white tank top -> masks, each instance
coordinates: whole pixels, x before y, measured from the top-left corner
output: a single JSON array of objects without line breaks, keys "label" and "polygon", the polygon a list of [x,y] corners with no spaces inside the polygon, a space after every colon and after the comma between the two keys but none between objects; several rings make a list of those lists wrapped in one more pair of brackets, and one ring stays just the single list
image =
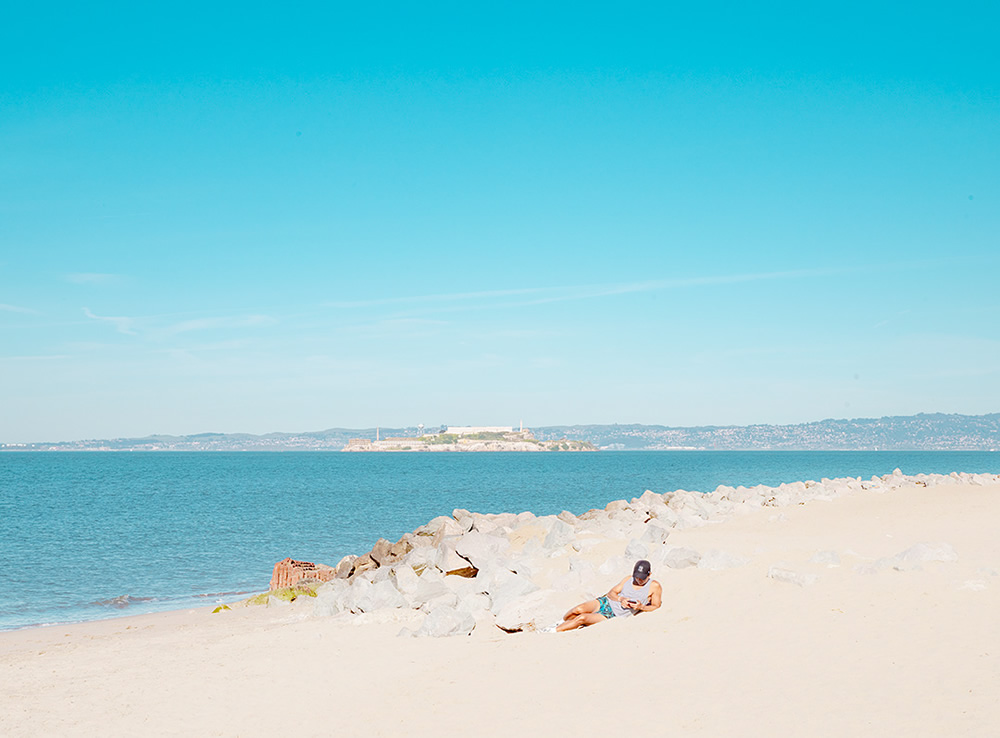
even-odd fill
[{"label": "white tank top", "polygon": [[[652,580],[650,577],[645,584],[640,587],[636,587],[633,580],[630,578],[622,588],[620,595],[622,599],[637,601],[644,605],[649,604],[650,594],[649,596]],[[609,598],[609,602],[615,617],[634,615],[636,611],[625,607],[619,602]]]}]

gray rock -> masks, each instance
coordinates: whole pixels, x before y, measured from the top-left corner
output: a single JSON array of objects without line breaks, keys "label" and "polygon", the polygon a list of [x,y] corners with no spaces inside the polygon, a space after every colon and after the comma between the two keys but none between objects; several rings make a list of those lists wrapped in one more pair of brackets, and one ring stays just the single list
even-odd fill
[{"label": "gray rock", "polygon": [[570,525],[575,525],[577,522],[577,516],[570,512],[565,510],[560,513],[557,516],[558,519]]},{"label": "gray rock", "polygon": [[341,610],[348,611],[357,613],[362,611],[358,604],[358,599],[363,600],[369,589],[373,586],[371,582],[366,579],[360,577],[354,579],[349,587],[340,595]]},{"label": "gray rock", "polygon": [[704,569],[712,571],[717,571],[740,567],[748,563],[748,560],[720,550],[712,550],[707,552],[701,558],[697,565],[699,569]]},{"label": "gray rock", "polygon": [[420,581],[419,577],[412,567],[408,565],[399,565],[393,568],[392,576],[396,589],[405,596],[410,597],[416,593]]},{"label": "gray rock", "polygon": [[465,532],[463,528],[453,517],[445,516],[438,516],[427,523],[427,524],[416,529],[415,533],[418,535],[444,536],[453,535],[459,535]]},{"label": "gray rock", "polygon": [[551,527],[543,542],[543,548],[549,550],[559,548],[573,541],[575,534],[574,527],[561,520],[557,519]]},{"label": "gray rock", "polygon": [[384,580],[373,584],[359,592],[354,599],[352,611],[371,612],[384,609],[395,609],[409,607],[409,602],[393,585],[390,581]]},{"label": "gray rock", "polygon": [[550,585],[552,590],[563,592],[577,591],[584,588],[584,574],[579,571],[570,571],[554,578]]},{"label": "gray rock", "polygon": [[477,513],[473,513],[473,523],[471,531],[486,534],[496,533],[500,530],[501,526],[496,523],[491,517]]},{"label": "gray rock", "polygon": [[793,570],[778,566],[771,566],[768,571],[767,576],[773,580],[794,584],[801,587],[808,586],[815,584],[818,578],[816,574],[806,574],[793,571]]},{"label": "gray rock", "polygon": [[[545,591],[539,590],[515,598],[509,601],[498,610],[494,610],[496,626],[508,632],[514,632],[529,629],[533,629],[543,607],[551,594]],[[546,613],[545,621],[552,620],[551,613]]]},{"label": "gray rock", "polygon": [[841,561],[839,554],[835,551],[820,551],[813,555],[809,560],[810,563],[819,564],[823,564],[831,567],[840,565]]},{"label": "gray rock", "polygon": [[931,562],[954,562],[958,560],[957,551],[948,543],[918,543],[893,557],[893,567],[898,570],[903,571],[919,569],[921,564]]},{"label": "gray rock", "polygon": [[648,516],[643,512],[639,512],[628,507],[618,510],[613,510],[607,513],[610,520],[625,524],[644,523]]},{"label": "gray rock", "polygon": [[698,562],[701,561],[701,554],[693,549],[682,546],[673,546],[665,551],[662,555],[663,563],[673,569],[685,569],[690,566],[698,566]]},{"label": "gray rock", "polygon": [[645,525],[645,529],[639,540],[643,543],[653,546],[663,545],[666,542],[671,532],[669,527],[657,519],[651,519]]},{"label": "gray rock", "polygon": [[467,532],[471,530],[475,523],[475,519],[472,513],[467,510],[461,509],[457,509],[453,511],[453,517],[461,528],[463,532]]},{"label": "gray rock", "polygon": [[358,557],[354,555],[347,555],[342,558],[335,567],[335,572],[334,576],[338,579],[346,579],[352,571],[354,567],[354,563]]},{"label": "gray rock", "polygon": [[465,596],[459,597],[455,607],[458,612],[476,615],[482,611],[491,609],[492,601],[488,594],[481,593],[472,593]]},{"label": "gray rock", "polygon": [[523,555],[515,557],[505,562],[503,566],[508,570],[520,576],[530,579],[533,577],[535,571],[541,562],[538,560],[537,555]]},{"label": "gray rock", "polygon": [[631,571],[634,564],[634,560],[621,556],[615,556],[607,559],[598,567],[598,573],[603,577],[607,577],[611,576],[621,578]]},{"label": "gray rock", "polygon": [[627,502],[623,500],[615,500],[608,503],[604,509],[605,512],[610,514],[616,512],[631,512]]},{"label": "gray rock", "polygon": [[444,581],[444,575],[436,569],[431,568],[424,571],[418,578],[416,588],[407,594],[412,606],[418,607],[444,595],[454,595]]},{"label": "gray rock", "polygon": [[377,568],[378,564],[372,559],[371,555],[367,553],[362,556],[357,558],[353,563],[352,571],[348,579],[351,580],[355,579],[365,572]]},{"label": "gray rock", "polygon": [[381,566],[388,562],[390,555],[390,550],[394,544],[383,538],[379,538],[371,550],[368,554],[375,563]]},{"label": "gray rock", "polygon": [[415,631],[408,633],[414,637],[443,637],[457,635],[469,635],[475,627],[476,623],[475,619],[471,614],[458,612],[454,607],[444,606],[439,606],[429,612],[420,627]]},{"label": "gray rock", "polygon": [[402,558],[414,548],[414,539],[417,537],[412,534],[408,533],[402,536],[400,540],[390,546],[389,553],[389,560],[394,561]]},{"label": "gray rock", "polygon": [[327,589],[318,591],[314,603],[313,611],[315,616],[323,617],[336,615],[343,611],[341,603],[341,598],[342,592],[331,589]]},{"label": "gray rock", "polygon": [[626,547],[624,554],[626,558],[635,560],[648,558],[649,554],[649,549],[645,544],[636,539],[631,539]]},{"label": "gray rock", "polygon": [[854,567],[854,572],[865,575],[871,575],[876,574],[885,569],[893,565],[893,560],[889,558],[881,558],[871,562],[859,564]]},{"label": "gray rock", "polygon": [[411,567],[419,574],[429,567],[435,567],[438,555],[437,549],[429,546],[413,548],[399,563],[407,565]]},{"label": "gray rock", "polygon": [[434,565],[443,572],[447,574],[453,574],[461,576],[473,576],[475,573],[475,567],[465,558],[459,555],[455,548],[455,543],[447,541],[438,546],[438,554]]},{"label": "gray rock", "polygon": [[486,516],[499,527],[503,527],[512,528],[516,526],[518,521],[517,516],[513,513],[500,513]]},{"label": "gray rock", "polygon": [[454,592],[450,591],[446,591],[442,593],[418,603],[416,608],[425,612],[429,612],[440,607],[457,607],[459,600],[459,596]]},{"label": "gray rock", "polygon": [[676,527],[679,517],[677,512],[668,507],[665,503],[650,509],[651,515],[660,522],[671,528]]},{"label": "gray rock", "polygon": [[455,546],[456,553],[469,562],[477,569],[483,569],[495,564],[501,557],[506,555],[510,548],[509,540],[502,537],[473,531],[466,534],[456,541]]},{"label": "gray rock", "polygon": [[499,570],[494,573],[493,578],[486,590],[492,599],[491,610],[495,615],[509,602],[517,598],[538,590],[538,586],[528,578],[505,570]]}]

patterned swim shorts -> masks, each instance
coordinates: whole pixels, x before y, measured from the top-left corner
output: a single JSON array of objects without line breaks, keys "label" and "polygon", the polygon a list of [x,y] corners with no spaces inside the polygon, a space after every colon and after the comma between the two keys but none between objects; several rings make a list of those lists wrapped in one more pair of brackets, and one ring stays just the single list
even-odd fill
[{"label": "patterned swim shorts", "polygon": [[606,596],[598,597],[599,608],[597,613],[607,618],[612,618],[615,616],[608,599]]}]

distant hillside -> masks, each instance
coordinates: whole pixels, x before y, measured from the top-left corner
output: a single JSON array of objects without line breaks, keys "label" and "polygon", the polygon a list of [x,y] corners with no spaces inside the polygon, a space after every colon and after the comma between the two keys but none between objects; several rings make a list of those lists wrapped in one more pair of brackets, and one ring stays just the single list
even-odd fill
[{"label": "distant hillside", "polygon": [[556,426],[533,429],[538,438],[545,439],[567,436],[587,440],[601,448],[624,449],[671,449],[686,448],[716,450],[974,450],[982,451],[1000,450],[1000,413],[976,416],[924,413],[913,416],[898,416],[873,419],[830,419],[802,424],[780,425],[674,427],[643,425],[590,425]]},{"label": "distant hillside", "polygon": [[[678,427],[633,424],[552,426],[535,427],[531,429],[538,440],[547,441],[569,438],[587,442],[603,449],[663,450],[670,449],[739,450],[1000,450],[1000,413],[974,416],[935,413],[867,419],[829,419],[805,424],[777,425]],[[205,451],[340,451],[353,438],[376,439],[375,427],[363,429],[333,428],[321,431],[297,433],[273,433],[264,435],[204,433],[185,436],[158,436],[48,443],[0,445],[1,450]],[[422,434],[417,427],[378,429],[380,437],[415,437]]]},{"label": "distant hillside", "polygon": [[[140,438],[125,438],[14,445],[1,446],[0,450],[91,450],[136,451],[277,451],[341,450],[353,438],[376,438],[376,427],[365,429],[351,429],[335,428],[319,431],[296,433],[273,433],[261,435],[240,434],[204,433],[183,436],[157,435]],[[380,436],[418,436],[418,428],[379,428]]]}]

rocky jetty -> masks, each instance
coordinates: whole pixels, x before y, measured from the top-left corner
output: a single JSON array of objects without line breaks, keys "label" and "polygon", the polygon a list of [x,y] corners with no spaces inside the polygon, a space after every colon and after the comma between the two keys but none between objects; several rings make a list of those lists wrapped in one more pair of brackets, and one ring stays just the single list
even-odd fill
[{"label": "rocky jetty", "polygon": [[[707,494],[682,490],[661,494],[648,490],[630,501],[618,500],[578,516],[568,512],[545,516],[524,513],[481,514],[459,509],[434,519],[395,542],[380,539],[369,553],[346,557],[330,570],[331,578],[316,589],[315,614],[363,622],[397,622],[405,626],[400,636],[439,636],[469,634],[479,628],[499,628],[510,633],[554,624],[570,606],[603,593],[630,570],[635,559],[650,559],[655,576],[665,568],[695,567],[717,571],[745,565],[747,561],[724,551],[703,551],[669,544],[671,531],[710,524],[764,508],[779,508],[861,492],[876,494],[907,486],[933,486],[958,483],[981,485],[1000,483],[1000,474],[904,475],[898,470],[883,477],[827,479],[751,488],[722,486]],[[855,569],[863,574],[890,568],[905,570],[925,562],[954,560],[955,552],[947,543],[928,543],[907,549],[891,559],[879,560]],[[766,573],[773,580],[806,587],[816,582],[816,575],[799,573],[779,564]],[[839,561],[836,551],[817,552],[815,562],[835,566]]]}]

